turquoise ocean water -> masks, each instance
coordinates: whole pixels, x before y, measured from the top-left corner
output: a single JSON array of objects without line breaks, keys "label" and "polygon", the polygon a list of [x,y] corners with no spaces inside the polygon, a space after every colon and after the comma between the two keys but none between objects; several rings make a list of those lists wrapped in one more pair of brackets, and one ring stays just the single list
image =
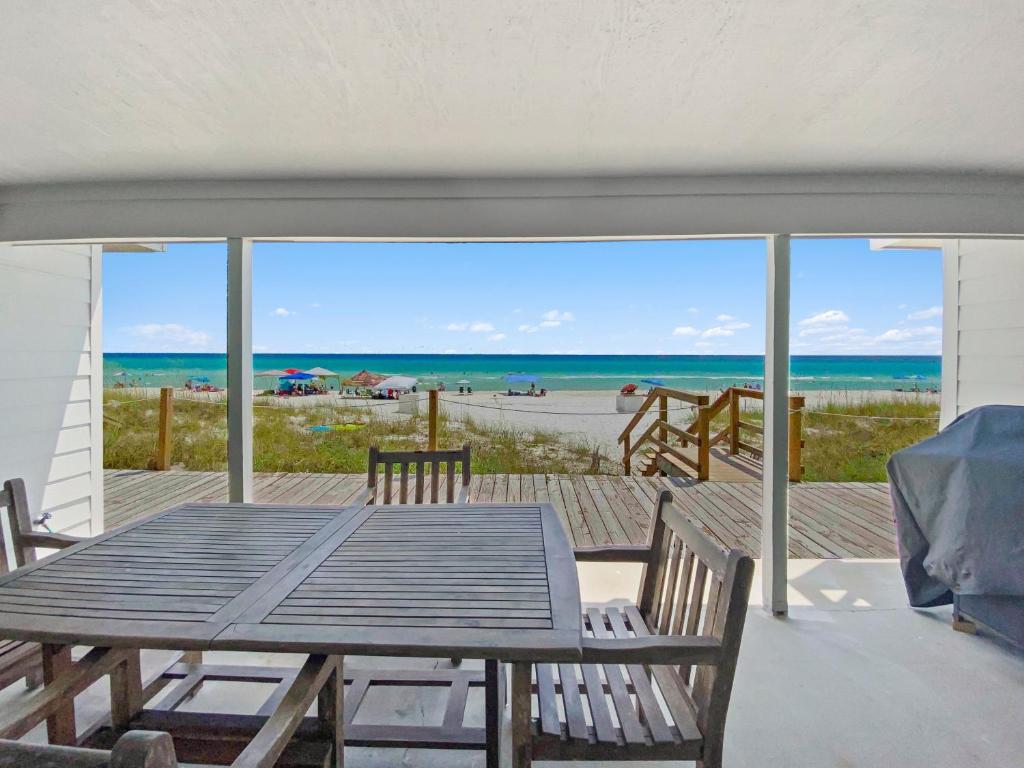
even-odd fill
[{"label": "turquoise ocean water", "polygon": [[[764,378],[762,356],[552,355],[254,354],[254,370],[323,367],[347,376],[364,369],[380,373],[416,376],[425,383],[442,381],[450,388],[463,378],[479,391],[506,389],[503,377],[512,371],[539,375],[539,385],[552,390],[612,390],[644,378],[656,378],[675,388],[715,391],[728,386],[759,382]],[[937,356],[794,356],[790,364],[794,390],[847,390],[913,388],[938,389],[941,359]],[[188,376],[207,376],[215,385],[226,385],[226,358],[225,354],[149,353],[105,353],[104,358],[104,385],[126,380],[149,386],[182,386]],[[270,387],[273,381],[266,379],[256,381],[258,387]]]}]

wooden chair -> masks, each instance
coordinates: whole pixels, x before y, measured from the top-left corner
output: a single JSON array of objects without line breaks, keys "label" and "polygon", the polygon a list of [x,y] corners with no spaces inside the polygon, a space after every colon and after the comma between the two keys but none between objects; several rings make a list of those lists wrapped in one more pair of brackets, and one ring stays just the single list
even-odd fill
[{"label": "wooden chair", "polygon": [[[607,562],[641,562],[645,565],[636,605],[588,609],[583,616],[583,664],[537,664],[535,680],[529,664],[514,664],[512,675],[513,764],[519,768],[537,760],[693,760],[705,768],[721,765],[725,722],[749,598],[753,569],[752,558],[739,550],[726,550],[714,543],[675,507],[667,490],[657,499],[649,545],[597,547],[576,550],[576,561]],[[538,699],[537,718],[532,715],[532,695]]]},{"label": "wooden chair", "polygon": [[0,740],[0,768],[177,768],[178,764],[172,740],[168,734],[148,731],[132,731],[123,735],[110,751],[58,746],[30,744],[7,740]]},{"label": "wooden chair", "polygon": [[[0,508],[6,508],[16,568],[37,560],[36,547],[62,549],[82,540],[76,537],[33,530],[33,523],[29,512],[25,485],[22,479],[16,478],[4,482],[0,495]],[[24,677],[27,685],[31,690],[41,684],[42,677],[41,667],[42,663],[41,648],[38,643],[8,640],[0,640],[0,690]],[[1,527],[0,530],[0,574],[7,574],[11,569]]]},{"label": "wooden chair", "polygon": [[[393,487],[394,465],[399,466],[399,491],[397,504],[409,503],[410,466],[415,465],[413,503],[440,503],[440,477],[445,476],[445,502],[450,503],[468,503],[471,477],[471,453],[469,444],[457,450],[382,452],[375,445],[369,449],[366,504],[393,504]],[[383,465],[383,486],[378,500],[378,468]],[[461,485],[456,489],[456,464],[461,464]],[[429,499],[425,499],[425,492],[429,476]],[[442,474],[442,464],[446,467]],[[425,471],[430,468],[429,475]]]}]

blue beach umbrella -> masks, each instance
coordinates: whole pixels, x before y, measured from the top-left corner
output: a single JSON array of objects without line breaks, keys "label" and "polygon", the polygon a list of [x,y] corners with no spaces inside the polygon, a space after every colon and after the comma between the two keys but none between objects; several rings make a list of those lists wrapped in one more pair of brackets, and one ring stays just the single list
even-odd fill
[{"label": "blue beach umbrella", "polygon": [[315,378],[312,374],[300,372],[280,377],[283,380],[309,380]]},{"label": "blue beach umbrella", "polygon": [[520,374],[510,374],[505,375],[504,380],[508,383],[531,383],[536,384],[540,378],[534,375],[518,373]]},{"label": "blue beach umbrella", "polygon": [[652,386],[662,387],[666,386],[663,380],[655,378],[645,378],[640,380],[641,383],[648,384]]},{"label": "blue beach umbrella", "polygon": [[191,381],[199,383],[210,383],[210,378],[206,376],[193,376],[189,378]]}]

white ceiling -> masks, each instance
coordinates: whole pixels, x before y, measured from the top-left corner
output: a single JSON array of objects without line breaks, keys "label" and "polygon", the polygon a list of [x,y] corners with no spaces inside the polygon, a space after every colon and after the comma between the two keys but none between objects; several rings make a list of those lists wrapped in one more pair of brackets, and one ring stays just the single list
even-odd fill
[{"label": "white ceiling", "polygon": [[135,0],[37,0],[4,4],[0,18],[0,186],[90,180],[225,180],[375,177],[488,177],[905,172],[1024,173],[1024,2],[943,3],[926,0],[609,1],[345,0]]}]

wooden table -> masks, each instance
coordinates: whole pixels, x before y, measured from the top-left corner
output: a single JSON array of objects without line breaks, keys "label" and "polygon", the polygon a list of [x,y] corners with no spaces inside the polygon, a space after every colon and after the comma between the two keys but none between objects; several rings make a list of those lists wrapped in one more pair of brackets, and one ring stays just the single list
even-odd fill
[{"label": "wooden table", "polygon": [[[339,656],[346,654],[487,659],[488,669],[488,731],[497,735],[498,661],[563,661],[580,656],[580,598],[574,558],[569,542],[550,504],[414,505],[344,508],[218,504],[181,506],[93,539],[0,578],[0,637],[40,641],[52,661],[43,672],[51,685],[67,667],[70,646],[292,652]],[[50,739],[66,740],[74,733],[73,710],[64,707],[50,717]],[[496,743],[488,749],[488,763],[497,758]]]}]

